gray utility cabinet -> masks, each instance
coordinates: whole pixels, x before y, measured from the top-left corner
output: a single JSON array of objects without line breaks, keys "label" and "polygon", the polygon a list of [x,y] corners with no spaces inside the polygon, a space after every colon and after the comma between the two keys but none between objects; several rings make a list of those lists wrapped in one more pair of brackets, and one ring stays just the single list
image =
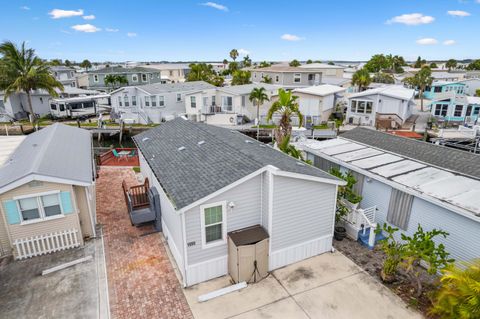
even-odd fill
[{"label": "gray utility cabinet", "polygon": [[234,231],[228,233],[228,267],[229,273],[235,283],[243,282],[244,281],[248,283],[257,282],[264,278],[268,275],[269,247],[269,236],[266,230],[261,225],[257,225]]}]

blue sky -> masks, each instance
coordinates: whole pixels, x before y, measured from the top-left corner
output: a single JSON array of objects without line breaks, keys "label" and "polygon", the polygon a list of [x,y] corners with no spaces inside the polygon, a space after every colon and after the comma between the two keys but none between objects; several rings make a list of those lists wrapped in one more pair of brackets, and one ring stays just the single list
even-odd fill
[{"label": "blue sky", "polygon": [[420,55],[426,59],[471,58],[480,58],[480,0],[384,0],[284,1],[216,0],[212,2],[181,0],[123,1],[98,0],[94,1],[10,1],[2,4],[3,13],[0,22],[0,40],[27,41],[29,46],[35,48],[41,57],[80,60],[87,58],[93,61],[124,61],[128,60],[149,61],[189,61],[193,60],[218,61],[228,57],[229,49],[238,48],[244,55],[248,52],[254,61],[265,60],[317,59],[322,60],[364,60],[376,53],[402,54],[406,59],[413,59]]}]

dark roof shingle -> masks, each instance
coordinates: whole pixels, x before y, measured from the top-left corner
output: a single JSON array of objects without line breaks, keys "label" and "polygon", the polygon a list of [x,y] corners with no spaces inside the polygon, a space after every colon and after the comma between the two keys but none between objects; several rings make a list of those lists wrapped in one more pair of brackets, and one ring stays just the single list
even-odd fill
[{"label": "dark roof shingle", "polygon": [[168,196],[178,210],[213,193],[254,172],[268,165],[272,165],[284,171],[320,177],[337,181],[337,178],[315,167],[302,163],[291,157],[262,143],[248,137],[237,131],[231,131],[227,129],[177,118],[137,135],[133,139],[148,163]]},{"label": "dark roof shingle", "polygon": [[434,144],[407,138],[373,130],[359,127],[341,134],[340,137],[365,144],[374,147],[414,159],[435,166],[447,169],[455,172],[473,177],[480,178],[480,156],[468,152]]}]

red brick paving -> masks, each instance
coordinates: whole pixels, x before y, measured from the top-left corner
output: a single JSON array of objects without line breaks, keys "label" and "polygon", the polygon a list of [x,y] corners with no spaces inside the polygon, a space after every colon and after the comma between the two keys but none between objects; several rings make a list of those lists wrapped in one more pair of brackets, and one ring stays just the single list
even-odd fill
[{"label": "red brick paving", "polygon": [[139,236],[151,231],[153,227],[149,226],[138,228],[131,225],[121,187],[122,180],[126,179],[133,185],[137,184],[133,170],[128,168],[102,167],[99,172],[99,177],[97,181],[97,214],[98,222],[103,225],[111,314],[113,319],[154,318],[193,318],[179,283],[167,255],[166,250],[161,240],[160,234],[153,234],[141,237]]}]

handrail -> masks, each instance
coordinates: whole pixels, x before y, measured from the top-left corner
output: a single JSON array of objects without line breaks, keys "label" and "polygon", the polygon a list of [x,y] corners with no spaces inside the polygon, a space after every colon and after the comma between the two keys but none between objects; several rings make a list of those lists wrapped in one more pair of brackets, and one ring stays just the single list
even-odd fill
[{"label": "handrail", "polygon": [[370,228],[369,239],[369,247],[373,247],[375,243],[375,233],[377,226],[375,220],[376,206],[374,206],[364,209],[352,209],[349,213],[345,218],[345,221],[351,224],[360,226],[363,225],[362,232],[365,236],[367,228]]},{"label": "handrail", "polygon": [[132,205],[132,209],[142,208],[150,205],[149,198],[148,199],[149,183],[148,178],[146,178],[144,184],[128,187],[125,179],[122,183],[122,187],[124,192],[125,199],[128,206],[129,194]]}]

